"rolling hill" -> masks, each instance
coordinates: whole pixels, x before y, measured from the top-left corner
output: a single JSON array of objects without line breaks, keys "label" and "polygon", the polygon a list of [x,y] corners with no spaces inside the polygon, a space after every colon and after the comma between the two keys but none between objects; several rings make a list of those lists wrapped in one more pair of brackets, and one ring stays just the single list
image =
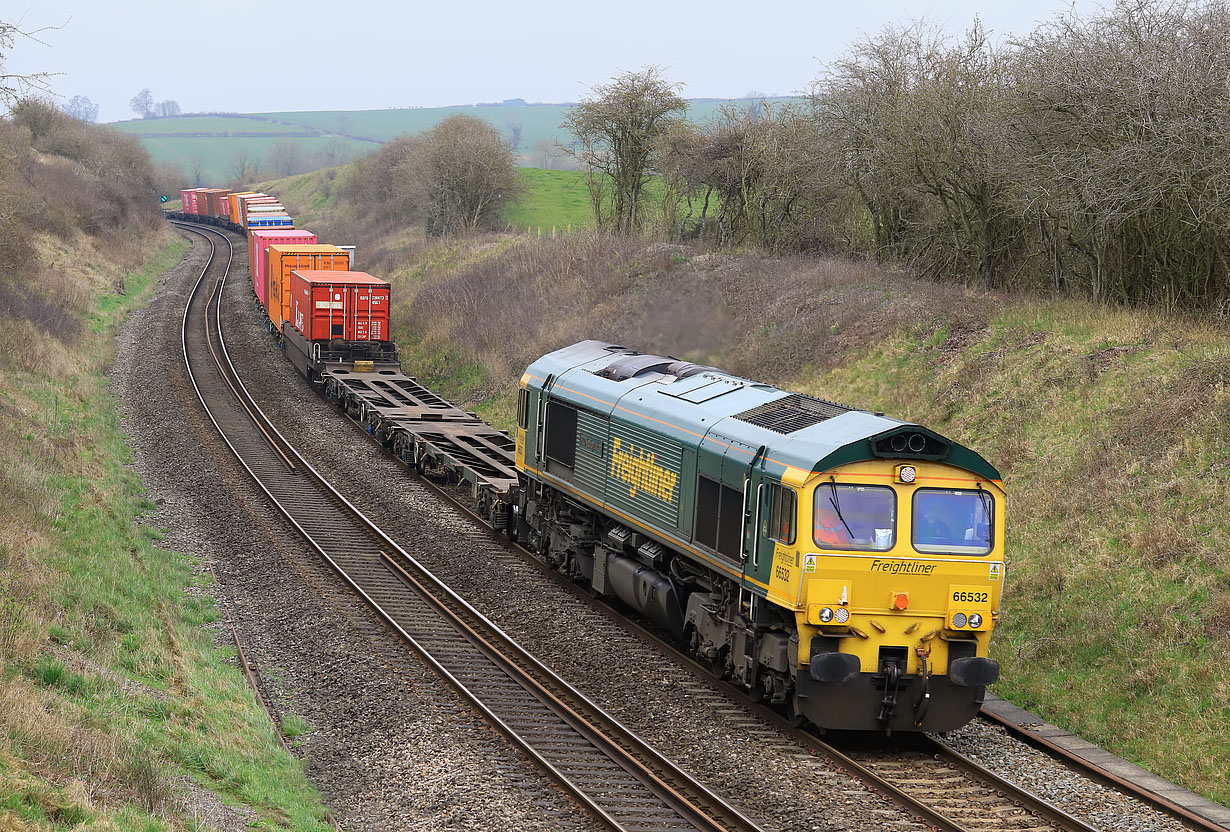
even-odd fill
[{"label": "rolling hill", "polygon": [[[515,146],[525,166],[550,167],[559,160],[542,158],[541,145],[568,140],[560,125],[570,104],[490,104],[431,108],[393,108],[378,110],[189,115],[156,119],[140,119],[111,123],[109,127],[139,137],[156,161],[171,164],[193,177],[199,171],[202,185],[226,182],[234,178],[235,161],[243,154],[260,166],[265,179],[282,172],[269,162],[275,143],[289,140],[298,145],[302,161],[295,173],[350,161],[395,136],[425,131],[448,116],[463,113],[491,122]],[[708,121],[723,105],[747,103],[747,99],[693,101],[688,116],[696,122]]]}]

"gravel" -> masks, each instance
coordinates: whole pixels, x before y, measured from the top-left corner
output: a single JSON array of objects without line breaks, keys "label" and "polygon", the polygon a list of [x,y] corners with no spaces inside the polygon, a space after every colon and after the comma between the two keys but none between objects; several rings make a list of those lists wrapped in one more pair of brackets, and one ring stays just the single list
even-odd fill
[{"label": "gravel", "polygon": [[1045,753],[1011,736],[1003,727],[979,720],[941,736],[945,743],[999,776],[1012,782],[1055,806],[1095,827],[1126,832],[1179,832],[1187,827],[1145,803],[1087,778]]}]

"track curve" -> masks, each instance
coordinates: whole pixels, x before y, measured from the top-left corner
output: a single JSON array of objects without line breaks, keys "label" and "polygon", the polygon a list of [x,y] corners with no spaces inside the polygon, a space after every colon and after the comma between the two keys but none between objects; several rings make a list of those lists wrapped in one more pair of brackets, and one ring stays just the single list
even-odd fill
[{"label": "track curve", "polygon": [[[440,582],[377,527],[312,468],[264,414],[246,390],[227,354],[217,301],[230,269],[230,240],[221,232],[173,223],[207,241],[212,252],[184,310],[182,340],[188,374],[205,411],[228,447],[259,487],[339,576],[418,653],[492,724],[604,825],[613,830],[687,830],[758,832],[762,827],[636,736],[520,648],[494,624]],[[226,262],[219,256],[217,238],[226,243]]]}]

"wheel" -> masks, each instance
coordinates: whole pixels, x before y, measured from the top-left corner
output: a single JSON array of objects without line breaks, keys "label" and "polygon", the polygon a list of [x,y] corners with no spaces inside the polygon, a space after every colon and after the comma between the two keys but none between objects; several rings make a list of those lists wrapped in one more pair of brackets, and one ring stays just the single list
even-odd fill
[{"label": "wheel", "polygon": [[797,694],[792,694],[787,699],[784,709],[784,716],[788,723],[793,727],[800,727],[805,724],[807,720],[803,713]]}]

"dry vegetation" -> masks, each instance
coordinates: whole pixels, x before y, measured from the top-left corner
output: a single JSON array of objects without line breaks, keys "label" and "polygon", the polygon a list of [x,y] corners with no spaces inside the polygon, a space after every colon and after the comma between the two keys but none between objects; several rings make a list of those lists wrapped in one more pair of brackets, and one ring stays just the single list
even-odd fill
[{"label": "dry vegetation", "polygon": [[246,814],[269,828],[321,829],[321,807],[295,762],[280,751],[244,680],[202,626],[218,617],[199,570],[183,556],[157,547],[158,532],[137,519],[155,508],[128,467],[129,457],[106,376],[116,332],[126,312],[151,296],[157,276],[173,267],[188,248],[165,228],[154,195],[154,172],[138,141],[70,118],[45,102],[25,100],[0,122],[0,393],[0,830],[199,830],[194,807],[222,808],[222,798],[256,808]]}]

